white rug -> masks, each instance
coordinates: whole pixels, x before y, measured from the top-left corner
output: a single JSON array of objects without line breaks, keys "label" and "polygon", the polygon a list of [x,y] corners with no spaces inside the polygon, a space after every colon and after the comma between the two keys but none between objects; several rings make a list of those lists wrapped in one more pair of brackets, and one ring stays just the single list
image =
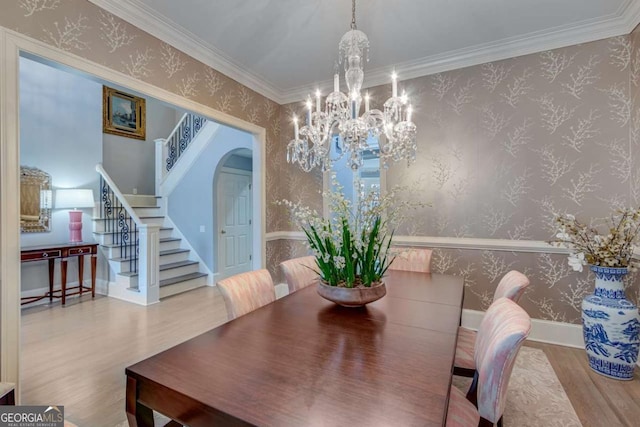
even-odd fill
[{"label": "white rug", "polygon": [[[542,350],[529,347],[522,347],[518,355],[510,381],[506,407],[503,420],[504,426],[531,427],[581,427],[582,425],[568,397],[547,358]],[[454,377],[454,385],[466,393],[471,382],[469,378]]]}]

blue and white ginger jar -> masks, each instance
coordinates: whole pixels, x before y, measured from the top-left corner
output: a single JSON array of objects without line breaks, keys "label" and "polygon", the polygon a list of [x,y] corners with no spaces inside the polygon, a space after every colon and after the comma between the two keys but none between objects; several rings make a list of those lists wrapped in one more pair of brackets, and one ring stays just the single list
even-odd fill
[{"label": "blue and white ginger jar", "polygon": [[595,291],[584,299],[582,305],[582,317],[585,346],[591,368],[598,373],[615,379],[626,380],[632,380],[640,346],[640,315],[637,307],[625,297],[623,279],[627,272],[627,268],[612,268],[596,266],[590,266],[596,277]]}]

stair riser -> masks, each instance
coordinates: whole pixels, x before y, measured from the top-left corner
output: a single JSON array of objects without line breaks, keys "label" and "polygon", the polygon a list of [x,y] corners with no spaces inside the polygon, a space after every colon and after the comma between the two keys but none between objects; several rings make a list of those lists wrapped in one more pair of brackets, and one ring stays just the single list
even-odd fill
[{"label": "stair riser", "polygon": [[160,265],[165,264],[183,261],[184,261],[188,260],[189,252],[183,252],[179,253],[160,256]]},{"label": "stair riser", "polygon": [[144,224],[157,225],[162,226],[164,223],[164,217],[160,217],[156,218],[141,218],[142,223]]},{"label": "stair riser", "polygon": [[189,280],[171,285],[165,286],[160,287],[160,298],[164,298],[173,295],[192,290],[206,285],[206,276],[198,278]]},{"label": "stair riser", "polygon": [[[95,232],[93,235],[96,242],[102,245],[109,245],[114,243],[115,241],[120,239],[119,234],[107,233],[109,234],[102,234],[97,231],[99,230],[94,230]],[[159,233],[159,237],[160,239],[173,237],[172,236],[173,231],[171,228],[161,229]],[[140,234],[139,230],[135,235]],[[135,233],[130,233],[133,235]]]},{"label": "stair riser", "polygon": [[126,199],[131,206],[156,206],[158,200],[155,196],[145,195],[125,195]]},{"label": "stair riser", "polygon": [[110,259],[109,264],[112,269],[116,274],[121,273],[126,273],[130,271],[132,266],[130,262],[128,260],[126,261],[115,261]]},{"label": "stair riser", "polygon": [[127,248],[126,253],[125,252],[125,251],[120,249],[120,247],[109,247],[101,246],[102,249],[109,260],[111,260],[115,258],[122,258],[126,256],[130,256],[132,248]]},{"label": "stair riser", "polygon": [[191,265],[180,267],[170,269],[162,271],[160,271],[160,280],[163,280],[187,274],[192,273],[198,272],[198,263]]},{"label": "stair riser", "polygon": [[[122,237],[118,234],[93,234],[95,241],[101,245],[106,245],[119,244],[119,242]],[[129,233],[129,239],[137,239],[139,234],[140,233]]]},{"label": "stair riser", "polygon": [[180,247],[180,240],[174,240],[176,241],[171,240],[173,241],[161,242],[160,241],[159,250],[161,251],[173,249],[179,249]]},{"label": "stair riser", "polygon": [[163,215],[162,209],[155,207],[137,207],[133,209],[139,217],[150,216],[154,216]]}]

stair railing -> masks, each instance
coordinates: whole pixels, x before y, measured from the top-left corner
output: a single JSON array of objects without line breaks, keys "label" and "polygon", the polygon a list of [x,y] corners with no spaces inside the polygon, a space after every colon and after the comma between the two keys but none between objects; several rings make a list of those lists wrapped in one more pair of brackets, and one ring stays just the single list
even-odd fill
[{"label": "stair railing", "polygon": [[120,257],[128,260],[129,267],[129,271],[136,274],[138,270],[139,248],[139,226],[142,222],[131,206],[107,173],[102,166],[102,164],[97,164],[96,169],[100,175],[100,217],[103,222],[104,232],[111,236],[111,242],[119,247],[120,251]]},{"label": "stair railing", "polygon": [[156,139],[156,183],[162,182],[166,176],[178,162],[181,156],[190,144],[207,122],[207,118],[191,113],[185,113],[168,137],[165,139]]}]

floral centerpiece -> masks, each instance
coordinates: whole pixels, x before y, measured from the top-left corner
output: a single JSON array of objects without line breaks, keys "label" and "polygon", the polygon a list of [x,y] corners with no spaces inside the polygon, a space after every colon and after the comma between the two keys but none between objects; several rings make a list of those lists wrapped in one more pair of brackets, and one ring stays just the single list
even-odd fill
[{"label": "floral centerpiece", "polygon": [[610,378],[632,380],[640,348],[640,314],[637,307],[630,301],[626,299],[623,279],[627,272],[637,270],[638,262],[633,259],[635,245],[640,229],[640,209],[620,209],[606,221],[606,230],[600,231],[577,220],[573,215],[567,214],[556,217],[558,232],[551,244],[568,247],[569,251],[569,264],[576,271],[582,271],[584,265],[589,265],[596,278],[594,293],[586,296],[582,303],[582,317],[584,341],[591,369]]},{"label": "floral centerpiece", "polygon": [[408,207],[412,207],[417,204],[398,200],[398,194],[403,187],[396,187],[381,197],[376,191],[364,192],[362,183],[358,182],[353,186],[360,194],[355,203],[345,197],[341,186],[333,180],[333,191],[326,191],[321,194],[329,203],[331,214],[328,218],[324,218],[317,212],[301,204],[284,200],[277,203],[287,206],[290,210],[293,220],[305,234],[308,245],[316,259],[317,271],[324,285],[337,288],[356,289],[371,288],[382,285],[383,276],[394,258],[391,249],[391,243],[394,233],[393,229],[401,220]]}]

